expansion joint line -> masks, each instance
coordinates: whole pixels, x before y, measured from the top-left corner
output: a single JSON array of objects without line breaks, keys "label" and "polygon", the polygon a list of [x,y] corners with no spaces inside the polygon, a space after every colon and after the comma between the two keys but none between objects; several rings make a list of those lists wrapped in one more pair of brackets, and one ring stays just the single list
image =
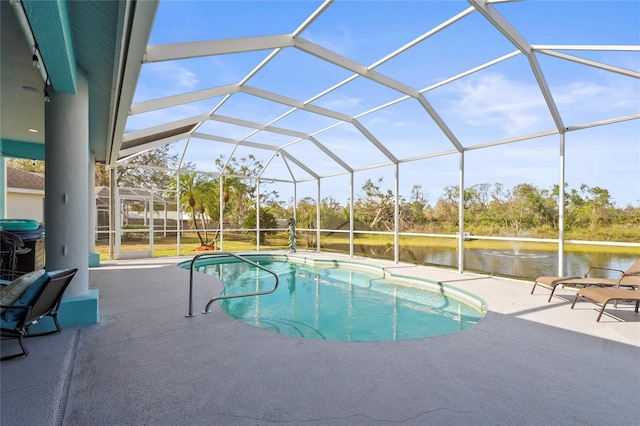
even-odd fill
[{"label": "expansion joint line", "polygon": [[82,330],[78,327],[75,331],[71,353],[66,368],[66,373],[59,405],[55,423],[56,426],[61,426],[63,425],[66,408],[69,395],[77,351],[79,343],[79,337]]}]

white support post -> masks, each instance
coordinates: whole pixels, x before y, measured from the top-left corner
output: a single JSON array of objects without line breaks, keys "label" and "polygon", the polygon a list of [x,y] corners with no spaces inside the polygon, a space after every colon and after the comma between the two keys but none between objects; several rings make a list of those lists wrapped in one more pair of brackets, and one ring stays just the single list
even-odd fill
[{"label": "white support post", "polygon": [[163,199],[163,237],[165,238],[167,237],[168,221],[168,215],[167,204],[166,200]]},{"label": "white support post", "polygon": [[321,247],[320,240],[321,235],[320,230],[320,225],[321,213],[320,208],[321,186],[321,182],[319,177],[317,180],[317,200],[316,207],[317,205],[316,212],[316,231],[317,237],[316,252],[320,252],[320,245]]},{"label": "white support post", "polygon": [[395,168],[395,185],[394,190],[395,194],[394,217],[394,261],[396,264],[399,263],[399,163],[396,163]]},{"label": "white support post", "polygon": [[292,214],[295,222],[297,225],[297,184],[294,180],[293,185],[293,199]]},{"label": "white support post", "polygon": [[116,219],[117,215],[116,208],[116,186],[117,188],[116,175],[117,177],[116,170],[117,166],[116,166],[109,169],[109,227],[108,231],[109,243],[109,259],[114,260],[116,257],[115,240]]},{"label": "white support post", "polygon": [[180,255],[181,245],[182,217],[180,197],[181,190],[180,181],[180,171],[179,168],[176,172],[176,193],[175,197],[176,201],[176,225],[177,247],[177,255]]},{"label": "white support post", "polygon": [[464,151],[460,151],[459,178],[459,224],[458,247],[458,272],[463,274],[464,268],[464,193],[465,189],[464,184]]},{"label": "white support post", "polygon": [[219,177],[219,234],[218,249],[223,251],[223,231],[224,209],[225,205],[224,198],[224,179],[222,174]]},{"label": "white support post", "polygon": [[350,230],[349,234],[350,238],[349,237],[350,245],[349,243],[350,249],[350,257],[353,258],[354,254],[354,235],[355,237],[354,230],[355,225],[354,216],[355,211],[354,208],[354,173],[352,170],[350,173],[350,208],[349,215],[350,225],[349,230]]},{"label": "white support post", "polygon": [[149,221],[148,225],[149,233],[149,249],[150,257],[153,257],[154,249],[154,207],[153,205],[154,195],[152,191],[150,191],[149,206],[148,212],[149,214]]},{"label": "white support post", "polygon": [[256,251],[260,251],[260,204],[259,200],[260,188],[260,180],[258,177],[256,187],[256,240]]},{"label": "white support post", "polygon": [[558,248],[558,276],[563,276],[564,266],[564,232],[565,192],[564,190],[565,186],[565,134],[563,131],[560,135],[560,167],[558,205],[559,218],[558,219],[558,230],[559,234],[558,237],[559,241]]},{"label": "white support post", "polygon": [[121,210],[121,202],[119,194],[119,188],[116,186],[114,189],[114,195],[113,199],[114,207],[113,209],[114,213],[114,227],[113,232],[115,247],[114,255],[113,259],[120,259],[121,245],[122,223],[122,218],[124,214],[123,210]]}]

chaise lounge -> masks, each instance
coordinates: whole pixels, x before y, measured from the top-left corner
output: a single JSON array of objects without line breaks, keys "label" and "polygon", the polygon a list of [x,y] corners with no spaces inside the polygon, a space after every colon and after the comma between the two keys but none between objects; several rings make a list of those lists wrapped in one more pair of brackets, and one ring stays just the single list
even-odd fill
[{"label": "chaise lounge", "polygon": [[[587,299],[602,307],[596,321],[599,322],[605,310],[606,306],[609,302],[614,301],[617,308],[617,301],[628,301],[635,302],[635,312],[638,313],[640,305],[640,272],[633,274],[625,274],[619,279],[618,284],[615,288],[584,288],[579,290],[572,304],[571,308],[573,309],[578,299],[581,298]],[[636,287],[631,289],[621,289],[620,286]]]},{"label": "chaise lounge", "polygon": [[[591,266],[584,275],[583,277],[572,277],[546,276],[538,277],[534,283],[531,293],[533,295],[536,286],[541,286],[552,290],[547,302],[550,302],[557,287],[561,285],[566,286],[586,288],[595,286],[600,287],[617,287],[621,286],[626,287],[638,288],[639,284],[618,284],[624,275],[640,274],[640,259],[639,259],[625,271],[609,268]],[[592,272],[598,270],[613,271],[621,273],[619,277],[614,279],[610,278],[601,278],[589,276]]]}]

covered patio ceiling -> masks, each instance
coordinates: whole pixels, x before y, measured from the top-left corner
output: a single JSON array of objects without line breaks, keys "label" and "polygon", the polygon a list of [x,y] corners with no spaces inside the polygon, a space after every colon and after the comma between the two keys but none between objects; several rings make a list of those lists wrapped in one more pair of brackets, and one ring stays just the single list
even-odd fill
[{"label": "covered patio ceiling", "polygon": [[[122,137],[115,139],[111,164],[165,144],[171,144],[200,171],[211,171],[214,158],[253,155],[266,166],[262,178],[298,182],[555,135],[640,118],[640,36],[634,25],[629,2],[468,1],[434,2],[160,2],[149,40],[140,63],[131,62],[129,75],[140,75],[135,84],[126,85],[122,101],[132,100],[131,105],[121,105],[116,128],[125,128]],[[600,31],[601,22],[611,19],[618,21],[617,31]]]}]

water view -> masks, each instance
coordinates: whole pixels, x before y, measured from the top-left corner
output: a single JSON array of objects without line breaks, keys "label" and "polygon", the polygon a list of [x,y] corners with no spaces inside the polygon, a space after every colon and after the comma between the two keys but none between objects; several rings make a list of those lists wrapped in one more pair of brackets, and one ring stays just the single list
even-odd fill
[{"label": "water view", "polygon": [[[557,275],[558,263],[558,257],[556,252],[524,250],[514,250],[465,249],[464,256],[464,270],[473,271],[500,276],[514,277],[533,280],[537,277],[548,275],[552,276]],[[565,263],[564,274],[572,276],[582,276],[590,266],[625,270],[637,260],[638,256],[634,254],[605,253],[565,253]],[[413,263],[451,268],[457,268],[458,262],[457,248],[443,247],[400,247],[399,252],[400,261]],[[393,246],[354,244],[354,255],[386,259],[393,259]],[[321,249],[329,251],[349,252],[348,244],[324,244]],[[607,271],[595,271],[592,276],[615,278],[619,273]]]}]

